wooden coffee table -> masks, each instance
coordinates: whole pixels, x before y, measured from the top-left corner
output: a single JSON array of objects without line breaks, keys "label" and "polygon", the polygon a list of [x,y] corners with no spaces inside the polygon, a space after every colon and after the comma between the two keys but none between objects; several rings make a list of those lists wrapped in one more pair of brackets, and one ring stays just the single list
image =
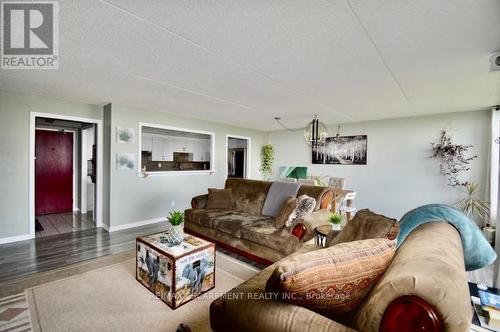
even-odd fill
[{"label": "wooden coffee table", "polygon": [[169,245],[166,240],[165,234],[162,232],[137,238],[136,243],[136,279],[157,297],[174,309],[188,302],[215,287],[215,244],[191,235],[186,234],[182,243],[176,246]]}]

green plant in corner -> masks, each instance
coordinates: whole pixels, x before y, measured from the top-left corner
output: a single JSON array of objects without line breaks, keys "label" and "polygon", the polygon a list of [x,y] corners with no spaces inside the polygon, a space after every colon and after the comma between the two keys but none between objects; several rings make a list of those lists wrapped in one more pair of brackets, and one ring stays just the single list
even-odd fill
[{"label": "green plant in corner", "polygon": [[262,147],[261,158],[261,166],[260,170],[264,178],[268,179],[272,173],[272,169],[275,155],[274,154],[274,149],[272,145],[271,144],[267,144]]},{"label": "green plant in corner", "polygon": [[342,223],[342,215],[338,213],[332,213],[329,219],[329,221],[333,224],[337,225]]},{"label": "green plant in corner", "polygon": [[464,186],[465,190],[464,191],[467,196],[463,199],[457,202],[456,206],[466,214],[471,217],[476,217],[480,222],[479,226],[481,227],[489,222],[489,215],[490,211],[488,203],[478,197],[479,193],[479,184],[472,182],[467,182]]},{"label": "green plant in corner", "polygon": [[179,211],[173,211],[171,213],[170,211],[168,218],[167,216],[167,220],[173,225],[171,226],[177,226],[183,223],[184,221],[184,213],[183,213]]}]

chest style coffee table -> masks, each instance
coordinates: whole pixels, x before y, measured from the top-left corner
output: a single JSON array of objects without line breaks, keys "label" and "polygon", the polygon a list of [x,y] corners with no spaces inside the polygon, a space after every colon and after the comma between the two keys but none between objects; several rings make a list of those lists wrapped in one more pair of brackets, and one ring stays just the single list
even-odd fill
[{"label": "chest style coffee table", "polygon": [[181,244],[173,246],[168,243],[164,232],[140,237],[136,239],[136,279],[170,307],[174,309],[184,304],[215,287],[215,244],[191,235],[186,235]]}]

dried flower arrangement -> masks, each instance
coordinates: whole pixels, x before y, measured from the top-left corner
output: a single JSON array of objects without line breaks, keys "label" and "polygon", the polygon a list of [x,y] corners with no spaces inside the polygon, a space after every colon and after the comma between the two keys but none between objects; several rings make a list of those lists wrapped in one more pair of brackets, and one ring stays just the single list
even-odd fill
[{"label": "dried flower arrangement", "polygon": [[467,195],[455,204],[460,209],[469,216],[474,218],[480,227],[488,225],[489,219],[489,204],[479,197],[479,185],[470,181],[461,181],[460,178],[461,173],[469,171],[471,161],[477,158],[477,154],[468,158],[467,154],[472,145],[464,145],[454,144],[451,138],[447,132],[443,130],[439,143],[432,143],[433,158],[440,158],[440,168],[441,174],[447,176],[449,186],[459,189]]},{"label": "dried flower arrangement", "polygon": [[467,186],[468,182],[462,182],[459,178],[460,172],[470,171],[470,162],[478,157],[476,155],[469,157],[466,156],[469,149],[473,147],[472,145],[466,145],[454,144],[451,138],[447,132],[443,131],[439,143],[431,143],[432,145],[433,158],[441,158],[440,165],[441,174],[447,176],[448,180],[448,186],[457,187]]}]

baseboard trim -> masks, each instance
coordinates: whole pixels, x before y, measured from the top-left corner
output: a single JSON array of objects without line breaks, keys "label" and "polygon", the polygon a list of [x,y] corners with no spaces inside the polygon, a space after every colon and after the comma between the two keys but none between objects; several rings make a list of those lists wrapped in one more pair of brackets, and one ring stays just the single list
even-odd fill
[{"label": "baseboard trim", "polygon": [[109,228],[109,226],[104,224],[97,226],[99,229],[99,227],[102,228],[108,232],[110,231]]},{"label": "baseboard trim", "polygon": [[166,222],[166,217],[159,217],[161,218],[156,218],[147,220],[130,223],[122,225],[114,226],[110,226],[108,230],[108,232],[113,232],[127,229],[139,227],[148,225],[162,222]]},{"label": "baseboard trim", "polygon": [[14,236],[10,237],[0,238],[0,244],[5,244],[9,243],[22,241],[29,240],[30,238],[29,234],[25,234],[25,235]]}]

